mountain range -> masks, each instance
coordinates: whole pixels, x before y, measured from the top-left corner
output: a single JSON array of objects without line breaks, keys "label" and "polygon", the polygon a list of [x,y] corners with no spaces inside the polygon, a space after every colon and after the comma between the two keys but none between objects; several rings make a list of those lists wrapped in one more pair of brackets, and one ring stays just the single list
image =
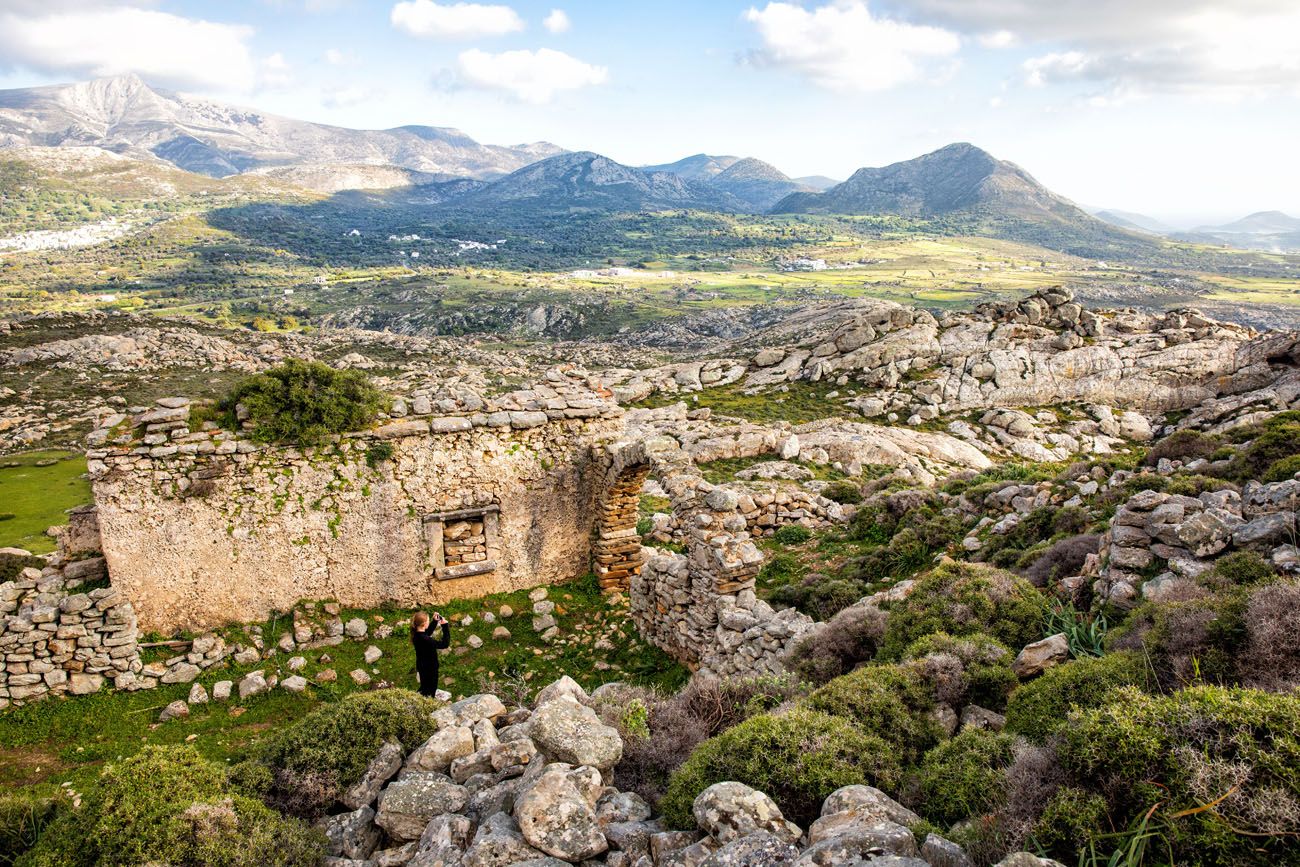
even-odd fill
[{"label": "mountain range", "polygon": [[354,130],[277,116],[154,88],[132,74],[74,84],[0,91],[0,147],[30,154],[43,149],[95,148],[133,160],[215,178],[236,177],[330,193],[352,190],[393,191],[403,203],[463,212],[618,212],[675,209],[739,213],[865,215],[920,220],[936,231],[1005,238],[1092,257],[1145,255],[1163,242],[1155,236],[1264,249],[1300,248],[1300,221],[1275,212],[1257,214],[1235,224],[1175,234],[1139,215],[1107,210],[1095,216],[1043,186],[1023,169],[967,143],[956,143],[917,158],[881,167],[863,167],[842,183],[825,177],[791,178],[769,164],[751,157],[697,154],[667,164],[631,167],[590,151],[569,152],[547,142],[511,146],[483,145],[456,129],[408,125],[384,130]]},{"label": "mountain range", "polygon": [[1230,223],[1219,225],[1205,225],[1185,230],[1175,229],[1143,215],[1130,212],[1109,209],[1093,212],[1096,217],[1117,226],[1184,242],[1281,253],[1300,252],[1300,220],[1277,210],[1256,212]]},{"label": "mountain range", "polygon": [[0,91],[0,146],[93,146],[134,158],[159,160],[198,174],[223,177],[261,168],[309,164],[337,166],[390,166],[436,176],[499,176],[563,150],[545,142],[506,147],[480,144],[457,129],[408,125],[386,130],[354,130],[276,116],[151,87],[132,74],[73,84]]}]

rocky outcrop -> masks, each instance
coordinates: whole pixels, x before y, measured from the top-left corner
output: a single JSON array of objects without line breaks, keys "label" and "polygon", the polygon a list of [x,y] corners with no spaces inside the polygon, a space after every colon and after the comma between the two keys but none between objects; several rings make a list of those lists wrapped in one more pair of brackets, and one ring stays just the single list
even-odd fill
[{"label": "rocky outcrop", "polygon": [[[786,864],[808,867],[883,859],[919,867],[964,867],[972,863],[960,847],[933,833],[920,846],[908,827],[921,819],[876,788],[859,785],[843,787],[825,799],[820,816],[806,831],[786,819],[770,796],[740,782],[725,781],[709,786],[696,797],[692,810],[697,829],[671,830],[638,795],[611,787],[608,769],[561,759],[551,747],[552,716],[567,717],[591,700],[579,686],[563,679],[539,691],[535,707],[509,711],[492,695],[471,696],[436,713],[438,743],[461,740],[449,732],[474,730],[474,745],[495,755],[507,746],[527,759],[486,763],[457,783],[438,772],[417,769],[427,758],[430,743],[407,755],[403,771],[383,754],[397,747],[388,744],[370,765],[380,769],[364,796],[346,803],[347,810],[321,820],[328,842],[327,867],[360,864],[406,864],[410,867],[491,867],[512,864],[558,867],[568,864],[650,867],[687,864],[733,867]],[[617,744],[609,755],[622,753],[618,734],[608,729]],[[1037,859],[1012,863],[1051,865]],[[570,743],[559,750],[574,755]]]}]

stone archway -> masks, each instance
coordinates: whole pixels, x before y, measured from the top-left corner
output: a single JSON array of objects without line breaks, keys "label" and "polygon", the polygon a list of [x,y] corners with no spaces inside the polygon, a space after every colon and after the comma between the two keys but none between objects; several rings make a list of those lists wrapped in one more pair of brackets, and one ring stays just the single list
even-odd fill
[{"label": "stone archway", "polygon": [[641,539],[636,529],[641,490],[651,467],[647,448],[643,442],[623,446],[614,451],[600,508],[596,539],[593,548],[593,567],[602,591],[628,591],[631,577],[639,572],[642,566]]}]

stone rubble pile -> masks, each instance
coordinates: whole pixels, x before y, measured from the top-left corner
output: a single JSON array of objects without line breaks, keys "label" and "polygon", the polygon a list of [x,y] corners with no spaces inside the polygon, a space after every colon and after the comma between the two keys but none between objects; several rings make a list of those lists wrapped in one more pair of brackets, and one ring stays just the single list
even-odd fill
[{"label": "stone rubble pile", "polygon": [[[472,696],[434,712],[438,730],[415,750],[391,741],[372,759],[361,779],[342,796],[336,812],[320,821],[329,843],[323,867],[478,867],[592,865],[615,867],[755,867],[889,864],[893,867],[968,867],[973,863],[960,847],[931,832],[919,843],[908,827],[921,819],[877,789],[862,785],[843,787],[826,798],[819,817],[806,831],[785,819],[771,797],[739,782],[720,781],[701,792],[692,806],[697,830],[670,830],[641,797],[608,785],[624,748],[617,730],[604,724],[590,705],[609,685],[589,695],[567,676],[539,691],[534,707],[509,710],[495,695]],[[1056,863],[1020,853],[1002,862],[1002,867],[1052,867]]]},{"label": "stone rubble pile", "polygon": [[1300,508],[1300,480],[1293,479],[1274,483],[1248,482],[1240,495],[1232,489],[1204,493],[1193,497],[1147,490],[1136,493],[1117,510],[1109,530],[1102,537],[1100,559],[1104,569],[1093,584],[1093,592],[1110,603],[1129,609],[1143,599],[1161,600],[1183,598],[1199,576],[1213,567],[1215,560],[1235,550],[1252,550],[1271,560],[1276,567],[1286,572],[1300,572],[1300,551],[1297,547],[1297,512]]}]

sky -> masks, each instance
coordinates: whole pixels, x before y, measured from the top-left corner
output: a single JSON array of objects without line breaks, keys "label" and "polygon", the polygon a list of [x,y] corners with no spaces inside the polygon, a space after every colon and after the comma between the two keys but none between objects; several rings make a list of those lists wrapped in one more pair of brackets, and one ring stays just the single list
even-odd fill
[{"label": "sky", "polygon": [[457,127],[485,144],[549,141],[571,150],[592,150],[633,165],[668,162],[698,152],[760,157],[793,176],[820,174],[842,179],[858,168],[908,159],[955,141],[970,141],[1027,169],[1046,185],[1082,204],[1140,212],[1180,227],[1224,222],[1254,211],[1279,209],[1300,217],[1300,0],[692,0],[554,0],[487,3],[381,0],[0,0],[0,88],[24,87],[133,72],[155,85],[307,120],[367,129],[413,124]]}]

